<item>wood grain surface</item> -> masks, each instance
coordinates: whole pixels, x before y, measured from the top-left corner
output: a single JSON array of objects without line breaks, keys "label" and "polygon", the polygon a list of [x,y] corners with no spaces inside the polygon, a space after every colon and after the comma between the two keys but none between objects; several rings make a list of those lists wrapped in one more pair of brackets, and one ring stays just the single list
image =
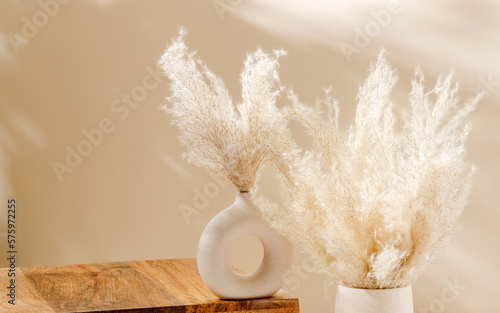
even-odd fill
[{"label": "wood grain surface", "polygon": [[221,300],[211,293],[203,283],[197,270],[196,259],[170,259],[166,260],[122,262],[59,266],[20,267],[16,269],[16,306],[9,304],[7,294],[10,279],[5,268],[0,269],[0,285],[3,290],[0,294],[0,312],[41,313],[99,312],[114,313],[219,312],[299,313],[298,299],[281,290],[271,298],[247,300]]}]

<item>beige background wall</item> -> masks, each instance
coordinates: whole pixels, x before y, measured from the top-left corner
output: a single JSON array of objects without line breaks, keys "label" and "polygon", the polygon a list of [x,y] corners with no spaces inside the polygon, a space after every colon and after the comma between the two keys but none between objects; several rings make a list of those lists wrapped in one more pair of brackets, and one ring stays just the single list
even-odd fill
[{"label": "beige background wall", "polygon": [[[24,266],[167,258],[195,257],[198,239],[205,225],[214,215],[232,202],[235,191],[231,186],[220,184],[204,170],[186,163],[180,156],[184,150],[176,140],[177,130],[169,126],[170,118],[158,109],[168,92],[168,82],[155,74],[155,63],[180,24],[189,29],[188,44],[226,83],[235,100],[240,98],[239,74],[246,52],[260,46],[265,49],[285,48],[290,54],[281,60],[280,74],[284,83],[293,87],[305,101],[311,102],[330,85],[341,104],[343,126],[347,127],[354,111],[355,95],[366,74],[367,68],[382,45],[389,51],[389,60],[398,69],[400,79],[395,96],[401,106],[405,105],[414,64],[420,63],[430,88],[439,74],[446,74],[453,66],[462,86],[461,95],[467,98],[486,84],[490,94],[473,116],[473,127],[469,143],[469,159],[479,167],[470,203],[461,220],[461,229],[452,243],[414,286],[415,312],[500,312],[499,192],[500,120],[500,2],[496,1],[332,1],[275,1],[253,0],[179,1],[75,0],[55,6],[55,0],[26,1],[5,0],[0,3],[0,201],[1,265],[6,267],[6,201],[14,196],[18,203],[18,266]],[[302,312],[333,312],[334,287],[324,288],[325,276],[311,272],[307,256],[297,254],[295,270],[287,275],[285,288],[300,297]],[[250,249],[235,249],[232,255],[235,265],[251,269],[259,260],[259,244],[249,240]],[[200,210],[186,222],[179,210],[180,205],[196,206],[192,199],[198,191],[210,193],[208,201],[198,203]],[[270,173],[265,172],[261,181],[265,190],[277,190]],[[81,159],[66,159],[69,149],[79,149],[88,154]],[[348,62],[340,47],[347,43],[357,49]],[[53,168],[53,161],[69,166],[59,180]],[[363,42],[354,42],[359,29],[370,34]],[[86,145],[85,131],[94,133],[95,145]],[[454,282],[466,287],[450,289]],[[102,139],[94,130],[101,127]],[[132,94],[130,106],[124,101]]]}]

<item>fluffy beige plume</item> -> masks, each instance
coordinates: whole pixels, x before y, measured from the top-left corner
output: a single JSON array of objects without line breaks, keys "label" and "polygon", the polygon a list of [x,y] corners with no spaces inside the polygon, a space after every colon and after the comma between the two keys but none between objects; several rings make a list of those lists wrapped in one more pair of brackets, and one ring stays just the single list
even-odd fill
[{"label": "fluffy beige plume", "polygon": [[[224,176],[243,192],[254,188],[258,170],[267,161],[271,161],[279,175],[287,210],[263,199],[257,199],[267,220],[281,232],[312,255],[329,275],[341,285],[360,288],[392,288],[405,286],[413,282],[453,232],[471,189],[472,166],[465,162],[465,144],[470,128],[470,115],[482,95],[461,103],[457,99],[458,84],[452,85],[452,74],[439,80],[432,91],[425,93],[422,73],[417,67],[409,99],[411,111],[403,115],[403,127],[396,131],[391,92],[397,81],[396,73],[389,66],[382,51],[357,97],[358,105],[353,124],[348,131],[341,131],[338,124],[339,106],[327,90],[325,98],[312,107],[304,105],[293,92],[289,91],[290,107],[280,110],[275,105],[281,89],[277,72],[279,51],[269,55],[260,50],[248,55],[241,74],[242,102],[235,107],[223,82],[189,51],[184,41],[185,31],[181,33],[167,48],[159,63],[171,82],[170,106],[165,109],[173,116],[173,124],[179,127],[181,141],[187,148],[187,160]],[[287,127],[290,118],[300,121],[315,143],[312,151],[300,152]]]},{"label": "fluffy beige plume", "polygon": [[248,55],[240,78],[242,86],[242,102],[235,107],[222,80],[208,69],[200,60],[195,58],[195,52],[190,52],[184,41],[186,31],[181,29],[179,36],[171,42],[159,61],[161,67],[170,80],[172,95],[167,99],[171,105],[164,108],[173,116],[173,124],[179,127],[181,133],[180,140],[187,148],[186,158],[194,164],[205,167],[224,177],[231,182],[242,192],[250,190],[254,187],[258,169],[272,155],[267,144],[267,140],[276,141],[275,137],[280,135],[275,131],[278,124],[286,130],[286,121],[276,107],[275,102],[281,91],[277,70],[279,57],[285,52],[275,50],[273,55],[266,54],[260,49]]},{"label": "fluffy beige plume", "polygon": [[284,193],[289,210],[284,210],[261,199],[260,203],[268,220],[275,227],[314,256],[323,269],[342,285],[359,288],[392,288],[405,286],[413,282],[433,257],[436,251],[453,232],[471,189],[472,166],[464,162],[466,140],[470,127],[469,116],[479,100],[480,95],[460,105],[457,96],[458,85],[452,85],[452,74],[438,81],[434,89],[428,93],[424,92],[423,75],[417,67],[410,96],[411,112],[404,115],[404,128],[396,132],[391,92],[397,80],[396,74],[389,66],[382,50],[376,63],[371,66],[370,73],[357,98],[358,104],[354,122],[348,131],[340,131],[338,125],[338,105],[327,92],[327,97],[312,107],[304,106],[293,93],[288,93],[293,106],[288,115],[301,122],[314,141],[314,150],[300,154],[290,138],[270,144],[275,149],[281,149],[274,160],[281,178]]}]

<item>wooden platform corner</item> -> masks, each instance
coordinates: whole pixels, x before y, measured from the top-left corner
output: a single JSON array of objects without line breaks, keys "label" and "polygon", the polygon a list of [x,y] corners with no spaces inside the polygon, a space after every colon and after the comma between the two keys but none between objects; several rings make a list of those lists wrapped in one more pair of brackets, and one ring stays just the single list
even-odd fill
[{"label": "wooden platform corner", "polygon": [[[246,300],[221,300],[209,291],[202,281],[197,268],[196,259],[169,259],[165,260],[136,261],[56,266],[21,267],[16,269],[15,286],[16,299],[14,305],[8,303],[10,299],[5,292],[0,293],[0,312],[39,313],[98,313],[134,313],[201,312],[208,313],[212,312],[299,313],[299,303],[297,298],[281,290],[270,298]],[[4,268],[0,270],[0,285],[4,288],[8,287],[12,278],[8,276],[8,269]]]}]

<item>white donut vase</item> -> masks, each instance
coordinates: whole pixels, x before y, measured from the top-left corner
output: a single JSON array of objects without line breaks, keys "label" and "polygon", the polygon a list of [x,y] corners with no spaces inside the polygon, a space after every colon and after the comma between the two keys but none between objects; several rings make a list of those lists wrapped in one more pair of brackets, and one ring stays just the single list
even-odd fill
[{"label": "white donut vase", "polygon": [[[238,193],[233,204],[218,214],[208,223],[201,236],[198,247],[197,256],[198,268],[202,279],[206,286],[217,296],[222,299],[246,299],[270,297],[282,287],[284,274],[291,266],[293,255],[293,247],[289,241],[272,228],[264,221],[261,213],[258,208],[253,202],[249,193]],[[228,251],[234,240],[243,235],[253,235],[261,241],[264,249],[264,255],[261,265],[253,273],[243,274],[235,272],[231,267],[228,260]]]}]

